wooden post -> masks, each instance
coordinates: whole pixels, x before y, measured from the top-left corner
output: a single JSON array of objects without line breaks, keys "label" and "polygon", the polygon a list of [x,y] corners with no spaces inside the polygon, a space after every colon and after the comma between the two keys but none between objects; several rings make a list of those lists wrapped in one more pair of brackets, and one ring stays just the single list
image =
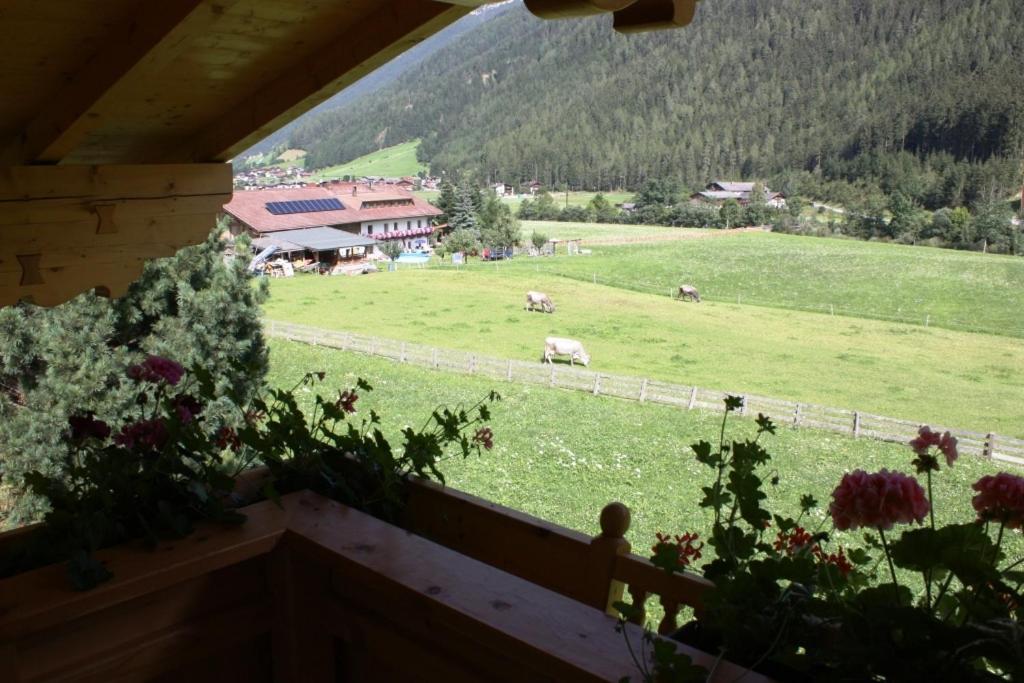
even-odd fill
[{"label": "wooden post", "polygon": [[988,433],[986,436],[986,440],[983,449],[982,453],[983,457],[992,458],[995,448],[995,433]]},{"label": "wooden post", "polygon": [[698,389],[695,385],[691,390],[689,399],[687,409],[690,410],[694,409],[696,402]]},{"label": "wooden post", "polygon": [[311,343],[314,347],[318,345],[318,339],[317,337],[314,333],[312,336]]},{"label": "wooden post", "polygon": [[342,351],[347,350],[351,342],[351,333],[346,333],[343,338],[342,347]]},{"label": "wooden post", "polygon": [[432,365],[434,369],[438,368],[438,349],[433,347],[432,352]]},{"label": "wooden post", "polygon": [[596,374],[593,390],[593,395],[599,395],[600,391],[600,386],[601,374]]},{"label": "wooden post", "polygon": [[469,358],[468,371],[471,375],[475,372],[476,368],[476,358],[475,354],[471,354]]},{"label": "wooden post", "polygon": [[511,382],[513,378],[513,362],[510,358],[507,362],[507,381]]},{"label": "wooden post", "polygon": [[553,363],[551,366],[549,385],[551,387],[556,387],[556,369]]},{"label": "wooden post", "polygon": [[748,399],[746,395],[741,396],[741,400],[740,415],[747,415],[747,405]]},{"label": "wooden post", "polygon": [[270,555],[268,566],[270,597],[274,618],[271,631],[271,646],[275,680],[322,682],[335,680],[334,649],[330,631],[325,627],[322,607],[326,595],[330,593],[330,575],[328,571],[315,566],[303,558],[296,558],[291,551],[282,545],[277,547]]},{"label": "wooden post", "polygon": [[586,565],[586,572],[583,577],[586,596],[585,602],[614,616],[619,615],[613,604],[622,600],[624,588],[624,584],[613,577],[617,557],[630,553],[630,544],[624,537],[630,526],[630,510],[622,503],[614,502],[605,506],[601,512],[600,519],[601,533],[591,540]]},{"label": "wooden post", "polygon": [[406,342],[402,341],[400,349],[400,362],[405,363],[406,361]]},{"label": "wooden post", "polygon": [[273,336],[275,335],[275,331],[276,325],[275,321],[271,320],[270,323],[270,335]]},{"label": "wooden post", "polygon": [[647,388],[648,384],[648,379],[644,378],[641,383],[640,391],[639,396],[639,400],[642,404],[646,399]]},{"label": "wooden post", "polygon": [[860,434],[861,424],[861,417],[859,411],[854,411],[853,434],[853,438],[858,438]]},{"label": "wooden post", "polygon": [[794,418],[793,422],[794,426],[799,426],[801,422],[801,410],[802,412],[801,404],[797,403],[795,409],[794,414]]},{"label": "wooden post", "polygon": [[376,355],[377,338],[375,337],[371,337],[369,352],[370,355]]}]

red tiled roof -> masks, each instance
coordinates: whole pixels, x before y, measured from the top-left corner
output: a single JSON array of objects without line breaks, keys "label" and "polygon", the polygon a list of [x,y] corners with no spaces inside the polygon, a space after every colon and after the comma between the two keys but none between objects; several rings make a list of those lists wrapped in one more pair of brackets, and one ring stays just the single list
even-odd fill
[{"label": "red tiled roof", "polygon": [[[230,202],[223,207],[224,211],[259,233],[275,232],[313,227],[377,221],[397,221],[405,219],[441,215],[441,211],[421,198],[393,187],[378,192],[365,185],[357,185],[357,195],[351,195],[353,184],[338,184],[321,187],[310,187],[290,189],[268,189],[235,192]],[[345,208],[340,210],[274,215],[266,209],[266,203],[272,202],[321,199],[338,198]],[[409,205],[362,208],[363,201],[395,201],[401,199],[412,200]]]}]

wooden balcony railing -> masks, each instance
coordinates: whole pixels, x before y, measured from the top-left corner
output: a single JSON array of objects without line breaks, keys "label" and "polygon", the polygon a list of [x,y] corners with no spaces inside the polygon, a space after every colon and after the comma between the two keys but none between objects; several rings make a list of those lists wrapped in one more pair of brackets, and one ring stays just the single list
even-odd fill
[{"label": "wooden balcony railing", "polygon": [[[409,530],[391,525],[306,491],[284,496],[281,508],[268,501],[246,507],[247,523],[237,527],[205,525],[187,539],[162,544],[153,552],[122,545],[99,553],[115,577],[90,592],[71,591],[62,566],[47,567],[0,581],[0,680],[12,683],[43,681],[435,681],[616,681],[625,675],[640,680],[613,620],[603,610],[626,583],[634,594],[659,594],[664,605],[697,605],[706,583],[693,577],[672,577],[627,553],[625,508],[606,507],[600,536],[592,538],[424,481],[410,485]],[[713,680],[765,680],[728,663],[719,662]],[[713,667],[716,657],[681,645],[699,663]],[[638,627],[626,625],[634,644],[642,637]]]}]

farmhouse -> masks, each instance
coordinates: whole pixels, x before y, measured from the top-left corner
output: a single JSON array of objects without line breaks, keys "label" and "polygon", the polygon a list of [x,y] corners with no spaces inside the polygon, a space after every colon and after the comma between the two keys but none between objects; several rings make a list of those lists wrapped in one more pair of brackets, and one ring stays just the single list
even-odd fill
[{"label": "farmhouse", "polygon": [[258,248],[275,246],[284,253],[303,256],[327,264],[379,255],[381,242],[396,240],[406,249],[424,248],[434,231],[431,220],[442,212],[409,192],[394,186],[383,189],[369,184],[334,181],[322,185],[291,189],[267,189],[236,193],[222,209],[232,220],[232,234],[249,233]]},{"label": "farmhouse", "polygon": [[[697,203],[720,205],[729,199],[733,199],[745,206],[749,204],[757,183],[751,182],[721,181],[710,182],[704,191],[694,193],[690,198],[692,202]],[[763,185],[764,199],[767,204],[775,208],[783,208],[786,203],[784,193],[771,191],[767,186]]]}]

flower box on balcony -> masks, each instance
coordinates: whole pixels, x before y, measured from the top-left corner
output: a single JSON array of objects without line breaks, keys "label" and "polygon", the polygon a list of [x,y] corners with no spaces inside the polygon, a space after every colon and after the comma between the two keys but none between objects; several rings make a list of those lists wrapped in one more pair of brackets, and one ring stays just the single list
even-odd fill
[{"label": "flower box on balcony", "polygon": [[[634,595],[659,592],[666,607],[699,600],[702,580],[667,576],[641,559],[624,554],[624,541],[606,533],[593,539],[434,484],[415,482],[409,486],[409,526],[417,535],[306,491],[283,496],[280,508],[269,500],[246,507],[247,523],[230,527],[204,524],[192,536],[147,551],[127,544],[98,553],[115,577],[86,593],[70,589],[62,566],[49,566],[0,581],[0,679],[14,683],[53,680],[325,681],[344,680],[543,680],[616,681],[625,676],[639,677],[613,619],[599,609],[618,586],[601,576],[632,583]],[[743,671],[725,662],[718,664],[714,680],[735,680]],[[711,667],[716,657],[683,646],[696,662]],[[640,638],[639,628],[628,625],[635,642]],[[764,680],[748,672],[743,680]]]}]

